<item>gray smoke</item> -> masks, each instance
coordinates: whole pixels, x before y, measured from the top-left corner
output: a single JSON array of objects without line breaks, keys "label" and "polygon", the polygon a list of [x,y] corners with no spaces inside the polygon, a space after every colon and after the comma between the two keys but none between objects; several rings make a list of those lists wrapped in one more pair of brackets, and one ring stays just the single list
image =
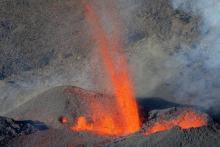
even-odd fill
[{"label": "gray smoke", "polygon": [[217,113],[219,111],[220,97],[220,59],[220,28],[219,30],[220,22],[220,0],[173,0],[172,2],[174,9],[182,10],[191,15],[195,15],[201,18],[200,31],[200,39],[191,46],[186,46],[183,51],[174,55],[173,58],[179,62],[183,63],[183,73],[179,77],[179,81],[175,83],[177,87],[176,96],[182,98],[190,95],[195,98],[192,102],[192,104],[200,105],[209,110],[213,111],[213,113]]}]

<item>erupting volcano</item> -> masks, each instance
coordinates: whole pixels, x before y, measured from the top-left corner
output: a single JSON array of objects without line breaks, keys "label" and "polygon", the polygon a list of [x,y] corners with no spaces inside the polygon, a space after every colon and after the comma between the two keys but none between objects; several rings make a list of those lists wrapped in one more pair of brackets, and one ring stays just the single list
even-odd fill
[{"label": "erupting volcano", "polygon": [[[135,98],[134,89],[130,77],[128,70],[127,60],[125,55],[123,52],[122,44],[119,40],[119,36],[120,27],[114,22],[111,23],[113,28],[111,36],[107,33],[102,24],[100,18],[97,14],[92,5],[86,2],[81,1],[85,11],[85,16],[88,23],[92,32],[93,39],[95,40],[99,53],[103,62],[103,67],[107,74],[108,79],[110,79],[112,88],[115,96],[111,100],[114,104],[110,111],[106,108],[108,104],[95,100],[90,104],[91,118],[84,116],[80,116],[75,123],[71,128],[74,131],[86,131],[91,132],[102,135],[118,136],[131,134],[138,131],[141,127],[141,123],[138,112],[138,107]],[[169,130],[175,126],[178,126],[184,129],[200,127],[208,124],[205,117],[194,112],[189,111],[182,114],[178,117],[174,119],[167,121],[163,120],[154,124],[147,129],[146,135],[147,135],[161,131]],[[112,22],[116,19],[115,15],[110,15]],[[118,54],[119,58],[113,56]]]},{"label": "erupting volcano", "polygon": [[[113,113],[111,112],[106,112],[105,107],[99,105],[103,105],[98,102],[91,105],[91,111],[93,111],[92,121],[90,124],[85,117],[79,117],[77,123],[72,128],[73,130],[78,131],[88,131],[95,132],[99,134],[110,135],[125,135],[136,132],[140,129],[140,122],[137,105],[135,100],[135,96],[133,87],[132,82],[129,76],[127,64],[125,55],[122,54],[123,50],[122,46],[119,40],[115,40],[119,37],[115,36],[119,32],[111,33],[114,35],[110,38],[102,25],[99,17],[95,11],[89,3],[82,2],[83,7],[84,5],[85,11],[85,16],[87,21],[91,28],[93,37],[96,42],[104,67],[103,67],[106,71],[107,75],[110,80],[112,85],[111,85],[113,90],[115,99],[114,98],[115,105],[112,111],[117,111]],[[119,51],[121,53],[117,59],[112,54],[116,55]],[[118,28],[114,28],[118,26],[113,26],[113,32],[120,29]]]},{"label": "erupting volcano", "polygon": [[92,0],[1,0],[0,5],[0,147],[69,147],[92,146],[125,147],[129,146],[164,147],[220,147],[220,100],[219,96],[220,80],[219,60],[220,54],[219,46],[220,22],[220,0]]}]

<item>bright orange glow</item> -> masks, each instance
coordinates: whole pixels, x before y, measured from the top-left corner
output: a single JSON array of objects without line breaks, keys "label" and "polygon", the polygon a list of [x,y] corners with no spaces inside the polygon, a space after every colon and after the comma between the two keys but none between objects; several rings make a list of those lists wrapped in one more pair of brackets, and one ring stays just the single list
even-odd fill
[{"label": "bright orange glow", "polygon": [[75,126],[71,127],[72,130],[77,131],[86,131],[93,132],[97,134],[104,135],[115,135],[121,133],[121,130],[118,128],[116,128],[114,120],[112,120],[112,117],[106,116],[105,117],[94,120],[92,121],[94,122],[88,122],[85,117],[81,116],[82,117],[79,117]]},{"label": "bright orange glow", "polygon": [[[114,32],[114,28],[111,40],[103,27],[100,19],[90,4],[82,1],[82,5],[84,6],[85,10],[85,14],[87,21],[91,28],[93,37],[96,42],[97,47],[100,55],[103,62],[104,68],[107,74],[107,77],[110,79],[112,88],[114,92],[115,100],[111,100],[115,102],[115,104],[111,111],[115,112],[110,112],[106,110],[104,105],[97,101],[91,105],[91,111],[93,111],[92,121],[89,123],[86,118],[82,116],[78,118],[77,122],[72,128],[73,130],[78,131],[89,131],[97,133],[103,135],[125,135],[136,132],[140,129],[140,122],[137,105],[135,98],[134,90],[132,84],[130,77],[129,79],[128,67],[125,55],[122,54],[123,50],[122,46],[119,40],[118,32]],[[115,30],[120,31],[115,24]],[[120,50],[121,55],[117,54]],[[116,53],[118,58],[115,57]]]},{"label": "bright orange glow", "polygon": [[77,131],[81,131],[82,129],[83,128],[87,130],[92,130],[93,126],[92,128],[92,124],[89,124],[86,119],[85,117],[79,117],[77,122],[76,127],[74,127],[70,128]]},{"label": "bright orange glow", "polygon": [[187,112],[183,112],[181,115],[176,118],[169,120],[163,120],[156,122],[150,127],[146,129],[145,135],[149,135],[158,132],[165,131],[171,129],[176,126],[178,126],[183,129],[196,128],[204,126],[206,126],[208,122],[207,121],[207,117],[201,114],[199,114],[193,111],[185,111]]},{"label": "bright orange glow", "polygon": [[[79,116],[76,120],[76,123],[70,128],[74,131],[86,131],[94,133],[101,135],[114,136],[118,136],[131,134],[140,130],[141,124],[138,112],[137,102],[136,104],[134,89],[128,70],[127,60],[125,55],[123,51],[122,43],[120,41],[120,32],[121,26],[115,22],[118,18],[117,13],[113,12],[109,12],[108,14],[111,18],[108,20],[114,21],[110,23],[113,29],[110,36],[107,32],[102,24],[100,17],[96,13],[96,12],[90,4],[82,0],[82,5],[85,10],[85,17],[92,31],[92,36],[95,41],[98,52],[103,64],[103,68],[106,73],[106,78],[112,83],[108,86],[111,86],[115,96],[109,99],[107,97],[104,101],[98,98],[92,93],[87,94],[82,91],[84,90],[74,88],[66,90],[70,92],[76,94],[80,94],[80,97],[89,100],[86,107],[88,110],[88,112]],[[158,132],[168,130],[174,127],[174,126],[178,126],[184,129],[201,127],[202,126],[207,125],[207,120],[205,116],[197,113],[193,111],[185,111],[179,116],[171,120],[162,120],[155,123],[146,130],[145,135],[147,135]]]}]

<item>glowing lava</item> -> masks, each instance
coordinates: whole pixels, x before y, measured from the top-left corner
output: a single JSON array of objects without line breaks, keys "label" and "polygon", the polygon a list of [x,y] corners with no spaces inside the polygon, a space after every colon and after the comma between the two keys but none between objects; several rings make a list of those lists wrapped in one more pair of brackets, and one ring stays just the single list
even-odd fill
[{"label": "glowing lava", "polygon": [[[92,119],[89,123],[85,116],[79,117],[76,124],[72,128],[72,130],[77,131],[89,131],[97,133],[103,135],[125,135],[133,133],[140,129],[140,122],[137,105],[134,94],[134,90],[131,81],[129,77],[128,68],[125,55],[121,53],[118,61],[112,54],[116,55],[118,51],[123,51],[122,46],[119,41],[114,39],[120,38],[116,36],[119,32],[112,33],[113,39],[111,40],[106,32],[103,27],[100,19],[90,4],[82,1],[82,5],[84,6],[85,10],[85,16],[89,25],[90,25],[92,31],[92,35],[95,41],[100,55],[103,62],[104,68],[106,72],[109,79],[110,79],[112,88],[114,92],[115,99],[115,103],[114,107],[112,107],[111,111],[115,111],[114,113],[108,112],[110,111],[105,110],[105,106],[100,106],[103,105],[99,102],[91,103],[91,111],[93,111]],[[115,28],[115,30],[119,31],[119,28]],[[116,25],[112,27],[117,27]]]},{"label": "glowing lava", "polygon": [[208,121],[206,116],[202,114],[199,114],[193,111],[187,111],[185,112],[184,112],[179,116],[176,118],[169,120],[162,120],[154,123],[151,127],[147,128],[145,135],[149,135],[155,133],[172,129],[173,127],[178,126],[183,129],[198,128],[207,125]]},{"label": "glowing lava", "polygon": [[[109,35],[102,24],[100,17],[96,13],[92,6],[88,2],[81,1],[83,6],[85,10],[85,16],[91,30],[93,39],[95,40],[99,55],[103,63],[103,69],[105,70],[107,78],[109,79],[114,93],[114,96],[111,100],[107,99],[103,101],[100,99],[90,97],[87,108],[90,114],[90,115],[84,114],[78,117],[75,124],[70,128],[74,131],[87,131],[101,135],[119,136],[131,134],[140,130],[141,124],[138,112],[137,103],[136,103],[133,85],[129,75],[127,62],[125,54],[123,54],[123,50],[122,45],[119,40],[120,40],[120,26],[114,21],[119,18],[117,18],[117,14],[113,12],[108,14],[113,22],[109,23],[113,29],[112,30],[111,35]],[[161,131],[168,130],[176,126],[178,126],[184,129],[201,127],[202,126],[207,125],[207,121],[206,117],[202,115],[192,111],[183,112],[183,113],[175,119],[169,120],[162,120],[155,123],[150,127],[146,130],[145,135],[147,135]],[[82,93],[80,89],[72,88],[74,89],[67,90],[73,93],[80,93],[83,98],[88,97]]]}]

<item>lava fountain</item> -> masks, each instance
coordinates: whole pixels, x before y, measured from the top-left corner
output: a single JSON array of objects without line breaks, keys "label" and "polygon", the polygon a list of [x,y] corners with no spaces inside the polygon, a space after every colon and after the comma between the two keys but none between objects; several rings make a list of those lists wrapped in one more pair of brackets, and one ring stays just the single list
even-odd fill
[{"label": "lava fountain", "polygon": [[[75,131],[89,131],[104,135],[125,135],[133,133],[139,130],[141,125],[140,122],[137,105],[135,98],[134,90],[131,79],[130,80],[125,54],[122,54],[123,49],[121,43],[117,40],[118,36],[116,36],[119,32],[112,34],[112,41],[106,31],[105,31],[100,19],[96,12],[90,4],[83,1],[82,2],[85,12],[85,16],[87,21],[90,26],[92,33],[93,38],[96,42],[97,47],[100,55],[103,62],[104,68],[111,83],[114,94],[115,101],[115,105],[112,109],[113,111],[117,111],[117,113],[106,112],[105,107],[101,106],[100,102],[96,102],[91,105],[91,110],[94,114],[92,117],[92,122],[89,123],[86,118],[87,117],[82,116],[78,118],[77,123],[71,128]],[[120,55],[119,60],[116,61],[114,55],[120,51]],[[115,24],[115,30],[119,30]]]},{"label": "lava fountain", "polygon": [[[113,92],[113,96],[110,100],[104,100],[104,102],[99,99],[93,98],[88,98],[92,101],[87,108],[91,114],[89,116],[85,115],[81,115],[76,119],[76,123],[70,128],[74,131],[85,131],[90,132],[104,136],[119,136],[131,134],[140,130],[141,126],[141,122],[139,116],[137,103],[135,99],[135,95],[133,85],[129,75],[126,55],[123,52],[123,47],[120,41],[120,31],[121,27],[115,21],[119,19],[117,14],[113,12],[108,13],[108,15],[113,22],[110,22],[112,29],[111,35],[105,30],[100,18],[95,10],[90,3],[86,2],[82,0],[81,3],[84,9],[86,19],[91,31],[92,36],[95,41],[98,53],[103,63],[103,68],[106,72],[106,76],[110,81]],[[145,135],[149,135],[154,133],[171,129],[175,126],[179,126],[183,129],[195,128],[207,125],[207,118],[193,111],[189,111],[181,113],[178,117],[171,120],[164,120],[158,121],[153,124],[146,129]],[[73,89],[69,92],[76,93],[81,93],[80,90]],[[87,95],[83,95],[83,97],[87,97]]]}]

